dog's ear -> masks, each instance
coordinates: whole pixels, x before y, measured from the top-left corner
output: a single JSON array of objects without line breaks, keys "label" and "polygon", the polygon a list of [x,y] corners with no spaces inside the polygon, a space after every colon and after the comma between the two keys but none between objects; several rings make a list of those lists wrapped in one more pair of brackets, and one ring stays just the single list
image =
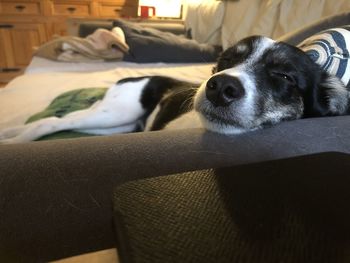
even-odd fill
[{"label": "dog's ear", "polygon": [[319,96],[321,96],[321,100],[325,102],[326,110],[327,113],[324,115],[342,115],[346,114],[349,108],[349,97],[350,93],[348,89],[346,88],[344,84],[338,77],[331,75],[327,73],[323,73],[321,77],[321,81],[318,88],[319,92]]}]

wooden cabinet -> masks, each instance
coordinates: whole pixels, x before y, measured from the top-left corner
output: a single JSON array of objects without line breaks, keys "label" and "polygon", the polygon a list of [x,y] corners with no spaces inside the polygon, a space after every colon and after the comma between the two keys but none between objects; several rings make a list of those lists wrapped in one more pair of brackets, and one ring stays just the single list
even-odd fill
[{"label": "wooden cabinet", "polygon": [[66,20],[70,18],[105,18],[112,19],[122,17],[137,17],[138,0],[0,0],[0,82],[8,81],[9,75],[15,76],[17,72],[21,72],[29,63],[32,57],[33,50],[40,45],[49,40],[55,35],[65,35],[67,31],[66,24]]},{"label": "wooden cabinet", "polygon": [[5,59],[0,62],[1,68],[21,68],[26,66],[31,59],[33,48],[38,46],[42,44],[47,40],[47,36],[46,29],[44,24],[36,23],[15,23],[10,27],[0,28],[0,45],[2,50],[3,56],[0,57]]}]

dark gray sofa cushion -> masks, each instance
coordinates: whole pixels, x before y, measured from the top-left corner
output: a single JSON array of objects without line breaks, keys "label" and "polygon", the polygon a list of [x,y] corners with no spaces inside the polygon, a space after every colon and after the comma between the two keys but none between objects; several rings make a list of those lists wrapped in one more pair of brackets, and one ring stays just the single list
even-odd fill
[{"label": "dark gray sofa cushion", "polygon": [[324,18],[316,22],[296,30],[285,35],[277,39],[278,41],[282,41],[288,43],[292,45],[297,45],[307,38],[314,34],[327,29],[334,27],[338,27],[350,24],[350,12],[346,12],[341,14]]},{"label": "dark gray sofa cushion", "polygon": [[203,170],[130,182],[118,187],[114,194],[115,220],[118,252],[121,262],[145,262],[147,258],[152,262],[204,262],[208,263],[225,262],[267,263],[276,262],[321,263],[343,263],[350,262],[350,214],[349,206],[350,200],[350,177],[347,172],[350,168],[350,155],[337,153],[323,153],[260,163],[215,169]]},{"label": "dark gray sofa cushion", "polygon": [[196,170],[255,163],[325,152],[333,152],[350,153],[350,116],[306,119],[281,123],[272,128],[247,133],[235,136],[225,136],[198,129],[136,133],[103,137],[71,139],[8,145],[0,145],[0,165],[1,169],[0,186],[0,258],[14,259],[9,261],[46,261],[61,257],[82,253],[114,246],[112,203],[111,198],[114,187],[131,180]]},{"label": "dark gray sofa cushion", "polygon": [[216,61],[218,56],[222,48],[206,44],[201,44],[193,40],[167,32],[160,31],[154,28],[149,28],[143,27],[135,23],[128,22],[124,20],[116,20],[113,24],[114,27],[120,27],[124,32],[126,41],[130,48],[129,54],[125,55],[123,60],[126,61],[143,63],[156,62],[189,63],[200,62],[211,62]]}]

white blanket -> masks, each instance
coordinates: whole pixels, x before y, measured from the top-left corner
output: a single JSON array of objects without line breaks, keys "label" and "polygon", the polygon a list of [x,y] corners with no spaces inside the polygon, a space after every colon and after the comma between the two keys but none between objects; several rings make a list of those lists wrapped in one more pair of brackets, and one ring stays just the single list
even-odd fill
[{"label": "white blanket", "polygon": [[[64,92],[75,89],[95,87],[107,87],[122,78],[129,77],[135,77],[149,75],[162,75],[169,76],[199,84],[210,76],[213,65],[209,64],[171,65],[161,63],[157,64],[145,64],[123,63],[115,64],[115,69],[111,70],[94,72],[51,72],[54,70],[71,66],[71,64],[54,62],[53,67],[41,67],[41,73],[39,69],[35,70],[32,66],[27,73],[22,76],[18,77],[9,83],[6,88],[0,90],[0,129],[22,124],[32,115],[46,108],[55,97]],[[90,69],[94,68],[90,63]]]}]

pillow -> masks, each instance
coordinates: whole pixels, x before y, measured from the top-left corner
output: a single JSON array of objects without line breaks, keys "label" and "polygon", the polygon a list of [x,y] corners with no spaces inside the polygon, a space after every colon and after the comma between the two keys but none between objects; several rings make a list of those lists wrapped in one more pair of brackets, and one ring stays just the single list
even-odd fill
[{"label": "pillow", "polygon": [[308,38],[298,45],[299,49],[300,48],[309,55],[311,59],[321,66],[321,68],[325,70],[331,74],[337,76],[348,87],[350,87],[350,58],[349,54],[350,48],[350,26],[344,26],[344,27],[328,29]]},{"label": "pillow", "polygon": [[145,28],[135,23],[128,22],[123,20],[117,20],[113,22],[113,27],[119,27],[124,31],[126,42],[130,48],[129,53],[124,56],[124,61],[137,62],[143,63],[158,62],[188,63],[191,62],[212,62],[216,61],[218,56],[221,51],[221,47],[209,45],[210,44],[201,44],[193,40],[167,32],[160,31],[153,28]]}]

